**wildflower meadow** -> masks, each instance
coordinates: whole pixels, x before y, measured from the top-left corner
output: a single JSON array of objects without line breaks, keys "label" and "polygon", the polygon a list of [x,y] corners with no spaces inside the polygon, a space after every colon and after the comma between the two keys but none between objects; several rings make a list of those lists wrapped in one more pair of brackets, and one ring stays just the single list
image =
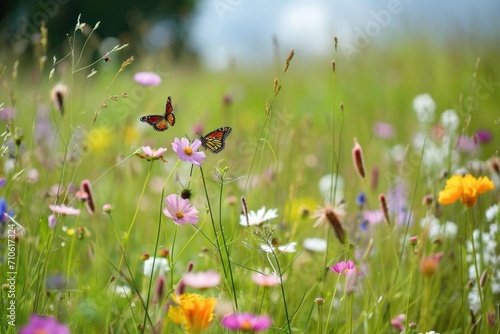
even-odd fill
[{"label": "wildflower meadow", "polygon": [[1,127],[0,228],[1,333],[500,333],[500,216],[498,205],[500,198],[500,68],[498,43],[460,39],[442,43],[406,38],[383,49],[369,47],[347,57],[341,52],[343,40],[332,35],[330,53],[311,61],[304,59],[298,49],[285,50],[275,43],[275,63],[248,69],[214,71],[156,54],[132,53],[128,42],[100,51],[101,24],[79,17],[68,34],[66,52],[52,54],[47,46],[48,29],[42,24],[32,47],[21,56],[0,50],[0,123]]}]

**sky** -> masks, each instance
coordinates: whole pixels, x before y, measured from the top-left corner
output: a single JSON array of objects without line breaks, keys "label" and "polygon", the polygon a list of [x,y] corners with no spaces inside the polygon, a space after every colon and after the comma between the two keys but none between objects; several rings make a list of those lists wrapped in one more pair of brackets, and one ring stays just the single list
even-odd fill
[{"label": "sky", "polygon": [[347,57],[368,46],[382,46],[394,39],[419,34],[431,39],[444,39],[449,38],[461,32],[472,32],[480,38],[485,35],[499,34],[500,0],[458,0],[454,1],[410,0],[373,1],[367,0],[294,0],[280,1],[258,0],[202,0],[192,21],[190,35],[190,45],[198,51],[204,64],[210,68],[223,70],[236,61],[241,66],[250,67],[274,60],[273,38],[277,41],[281,50],[292,50],[304,56],[327,56],[333,53],[333,36],[339,36],[341,56]]}]

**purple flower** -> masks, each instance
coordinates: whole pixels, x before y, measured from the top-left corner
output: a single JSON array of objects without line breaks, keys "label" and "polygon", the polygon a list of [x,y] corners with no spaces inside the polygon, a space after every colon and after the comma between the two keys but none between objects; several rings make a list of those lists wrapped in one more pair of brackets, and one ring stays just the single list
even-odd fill
[{"label": "purple flower", "polygon": [[16,115],[16,109],[13,107],[6,107],[2,109],[0,107],[0,120],[7,120],[14,119]]},{"label": "purple flower", "polygon": [[0,177],[0,188],[4,186],[7,182],[7,181],[4,177]]},{"label": "purple flower", "polygon": [[221,322],[222,325],[227,328],[233,330],[250,331],[248,332],[261,331],[267,329],[271,324],[271,320],[269,316],[257,316],[250,313],[243,313],[239,314],[234,314],[226,315]]},{"label": "purple flower", "polygon": [[191,272],[185,273],[182,279],[185,285],[198,289],[205,289],[213,287],[219,284],[221,280],[221,276],[217,273],[211,270],[208,271],[195,273]]},{"label": "purple flower", "polygon": [[489,143],[492,139],[493,136],[490,130],[482,129],[477,131],[476,132],[474,136],[480,144],[481,143]]},{"label": "purple flower", "polygon": [[198,210],[188,202],[190,201],[182,198],[175,194],[171,194],[165,198],[166,207],[163,211],[166,216],[173,219],[175,224],[182,225],[188,223],[192,224],[196,224],[198,221]]},{"label": "purple flower", "polygon": [[69,207],[65,205],[49,205],[49,208],[55,213],[61,214],[64,215],[79,215],[80,213],[80,209],[76,209],[72,207]]},{"label": "purple flower", "polygon": [[53,229],[55,227],[57,219],[55,215],[54,216],[53,214],[48,217],[48,225],[50,229]]},{"label": "purple flower", "polygon": [[22,327],[19,333],[22,334],[35,334],[39,333],[62,334],[69,334],[70,332],[68,327],[64,325],[57,322],[57,320],[51,317],[41,317],[33,314],[30,318],[29,323]]},{"label": "purple flower", "polygon": [[144,86],[156,86],[160,84],[162,80],[160,76],[152,72],[139,72],[134,75],[134,80],[138,83]]},{"label": "purple flower", "polygon": [[382,139],[390,139],[394,137],[394,133],[395,133],[393,126],[388,123],[382,122],[378,122],[374,125],[373,129],[375,136],[376,136]]},{"label": "purple flower", "polygon": [[191,144],[188,139],[184,138],[179,139],[175,138],[172,144],[172,148],[177,154],[180,160],[184,161],[189,162],[197,166],[201,166],[201,164],[206,156],[204,152],[200,152],[196,151],[201,147],[201,141],[195,138]]}]

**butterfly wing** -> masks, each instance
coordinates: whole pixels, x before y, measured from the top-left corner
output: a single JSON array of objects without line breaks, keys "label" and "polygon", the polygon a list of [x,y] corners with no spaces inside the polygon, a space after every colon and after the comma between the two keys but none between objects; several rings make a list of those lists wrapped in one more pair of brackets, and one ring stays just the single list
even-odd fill
[{"label": "butterfly wing", "polygon": [[203,147],[207,149],[213,153],[218,153],[224,149],[225,145],[225,141],[227,137],[231,132],[233,128],[227,127],[223,127],[213,131],[201,138],[201,142]]},{"label": "butterfly wing", "polygon": [[172,113],[170,113],[165,115],[166,120],[172,127],[175,123],[175,115]]},{"label": "butterfly wing", "polygon": [[173,113],[173,108],[171,100],[171,98],[172,97],[168,96],[166,104],[165,112],[165,116],[166,115]]},{"label": "butterfly wing", "polygon": [[[140,118],[140,121],[144,122],[152,126],[154,130],[161,132],[166,130],[167,128],[168,130],[168,125],[167,120],[165,115],[147,115],[149,116],[144,116]],[[175,116],[173,122],[175,123]],[[172,115],[173,117],[173,114],[169,114]]]}]

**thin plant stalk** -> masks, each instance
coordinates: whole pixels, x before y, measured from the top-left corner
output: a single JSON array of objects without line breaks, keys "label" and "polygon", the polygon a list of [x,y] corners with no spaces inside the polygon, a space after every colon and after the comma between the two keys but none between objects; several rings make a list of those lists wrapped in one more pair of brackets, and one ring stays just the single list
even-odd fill
[{"label": "thin plant stalk", "polygon": [[[227,282],[228,280],[228,275],[225,264],[222,254],[221,247],[219,240],[211,206],[209,198],[205,180],[202,167],[200,167],[200,170],[202,178],[203,185],[207,202],[208,209],[211,220],[212,226],[217,247],[216,247],[219,254],[220,261],[222,266],[222,269]],[[236,310],[238,309],[237,298],[236,293],[235,286],[232,275],[230,276],[231,282],[231,287],[234,301]]]},{"label": "thin plant stalk", "polygon": [[[412,245],[412,252],[413,258],[411,266],[410,281],[408,288],[407,302],[406,307],[406,319],[407,323],[408,323],[409,315],[409,307],[411,296],[412,290],[412,286],[415,268],[416,257],[415,254],[414,245]],[[408,324],[405,324],[405,329],[406,327],[409,331]]]}]

